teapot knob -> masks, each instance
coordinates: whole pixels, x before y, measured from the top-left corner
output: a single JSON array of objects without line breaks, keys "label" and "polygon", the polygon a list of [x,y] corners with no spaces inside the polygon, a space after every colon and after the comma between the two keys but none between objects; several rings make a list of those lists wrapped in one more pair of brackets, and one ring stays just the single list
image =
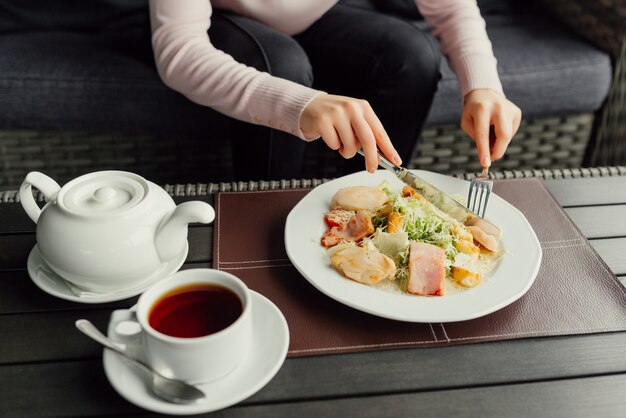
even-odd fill
[{"label": "teapot knob", "polygon": [[116,194],[117,193],[115,189],[111,187],[104,186],[97,189],[93,194],[93,198],[97,201],[103,203],[107,202],[114,198]]}]

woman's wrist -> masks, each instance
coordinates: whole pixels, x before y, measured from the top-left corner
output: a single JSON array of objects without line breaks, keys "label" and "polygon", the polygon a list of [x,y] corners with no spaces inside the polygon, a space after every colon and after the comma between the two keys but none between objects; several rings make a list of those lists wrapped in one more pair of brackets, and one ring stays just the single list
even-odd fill
[{"label": "woman's wrist", "polygon": [[467,92],[463,97],[463,105],[467,104],[468,98],[471,100],[475,97],[480,95],[489,94],[496,94],[500,96],[504,99],[506,99],[506,97],[502,91],[491,88],[485,87],[475,88]]}]

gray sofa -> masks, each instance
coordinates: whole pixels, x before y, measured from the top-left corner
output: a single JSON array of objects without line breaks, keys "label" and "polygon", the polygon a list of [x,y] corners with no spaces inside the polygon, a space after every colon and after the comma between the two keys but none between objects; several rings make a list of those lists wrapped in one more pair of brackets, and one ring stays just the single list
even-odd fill
[{"label": "gray sofa", "polygon": [[[0,188],[14,188],[28,171],[35,169],[47,172],[62,182],[84,172],[108,168],[132,170],[159,182],[224,181],[230,180],[229,119],[209,109],[196,105],[164,85],[156,73],[151,54],[146,0],[1,0],[0,8]],[[607,98],[613,75],[611,56],[560,23],[540,6],[526,4],[522,9],[512,1],[479,1],[494,48],[505,92],[523,111],[525,121],[505,160],[499,163],[501,168],[554,168],[580,165],[591,134],[594,117]],[[442,77],[420,146],[410,165],[443,172],[476,170],[473,143],[457,128],[461,110],[458,84],[446,61],[442,60]],[[411,1],[343,0],[355,7],[373,8],[382,13],[393,13],[425,28]],[[310,146],[306,175],[311,177],[334,176],[333,162],[336,157],[319,143]]]}]

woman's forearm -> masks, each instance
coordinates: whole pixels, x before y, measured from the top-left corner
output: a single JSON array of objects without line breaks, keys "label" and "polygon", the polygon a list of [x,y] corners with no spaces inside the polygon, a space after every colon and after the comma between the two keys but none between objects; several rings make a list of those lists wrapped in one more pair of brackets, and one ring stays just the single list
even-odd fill
[{"label": "woman's forearm", "polygon": [[451,66],[457,75],[461,88],[462,98],[471,90],[481,88],[487,88],[503,93],[502,87],[497,72],[496,60],[485,27],[485,23],[481,15],[475,0],[416,0],[417,7],[433,31],[434,35],[439,39],[442,52],[448,57]]},{"label": "woman's forearm", "polygon": [[231,117],[253,123],[269,126],[289,132],[304,139],[305,137],[299,126],[300,115],[305,106],[320,92],[316,90],[279,78],[237,62],[229,55],[215,48],[210,41],[207,33],[210,23],[212,9],[208,0],[150,0],[153,49],[157,68],[160,76],[167,85],[196,103],[210,107]]}]

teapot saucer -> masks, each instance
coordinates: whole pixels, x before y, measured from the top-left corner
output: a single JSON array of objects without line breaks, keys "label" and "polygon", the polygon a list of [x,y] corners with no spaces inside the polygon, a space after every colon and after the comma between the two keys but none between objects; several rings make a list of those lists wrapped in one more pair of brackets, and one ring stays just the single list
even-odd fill
[{"label": "teapot saucer", "polygon": [[155,282],[172,274],[179,270],[187,258],[188,250],[188,244],[186,244],[185,249],[180,255],[171,261],[161,265],[160,268],[139,285],[132,288],[114,292],[100,293],[85,291],[76,287],[64,279],[51,269],[44,259],[37,245],[34,246],[29,255],[27,262],[27,270],[31,279],[35,285],[45,292],[53,296],[63,299],[75,302],[92,304],[118,301],[130,298],[140,294]]},{"label": "teapot saucer", "polygon": [[[216,381],[197,385],[208,396],[204,400],[191,404],[178,404],[170,403],[154,395],[149,388],[147,376],[143,370],[116,353],[106,349],[103,352],[103,364],[106,376],[113,388],[126,400],[147,410],[163,414],[180,415],[188,415],[212,412],[234,405],[253,395],[266,385],[276,374],[282,366],[287,354],[289,343],[289,329],[283,314],[275,304],[264,296],[251,290],[252,324],[252,348],[239,365],[229,374]],[[126,347],[140,357],[144,351],[139,342]],[[109,328],[109,337],[115,341],[122,343]]]}]

